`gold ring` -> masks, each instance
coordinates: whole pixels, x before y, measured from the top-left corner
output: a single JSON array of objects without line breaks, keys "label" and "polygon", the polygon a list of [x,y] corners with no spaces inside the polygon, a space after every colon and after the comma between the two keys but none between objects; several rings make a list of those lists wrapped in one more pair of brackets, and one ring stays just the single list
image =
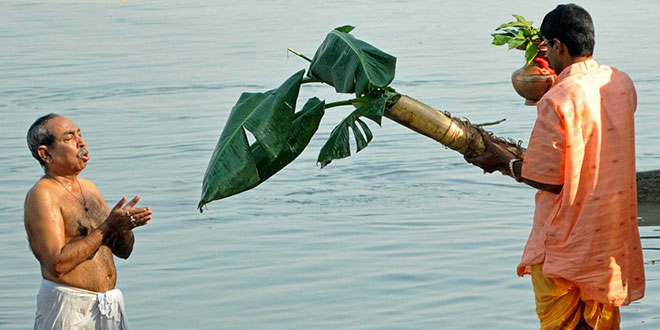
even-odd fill
[{"label": "gold ring", "polygon": [[130,216],[129,217],[131,216],[130,211],[126,211],[126,216]]}]

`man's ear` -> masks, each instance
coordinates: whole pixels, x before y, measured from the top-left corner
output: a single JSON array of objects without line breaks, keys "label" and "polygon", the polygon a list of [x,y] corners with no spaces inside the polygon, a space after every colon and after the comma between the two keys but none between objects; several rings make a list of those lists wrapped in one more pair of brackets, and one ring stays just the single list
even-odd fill
[{"label": "man's ear", "polygon": [[555,39],[555,43],[553,46],[557,47],[556,49],[556,53],[559,55],[565,55],[569,54],[569,51],[565,43],[561,42],[559,39]]},{"label": "man's ear", "polygon": [[47,146],[43,145],[40,145],[37,152],[38,152],[38,154],[45,163],[49,163],[52,158],[50,155],[49,151]]}]

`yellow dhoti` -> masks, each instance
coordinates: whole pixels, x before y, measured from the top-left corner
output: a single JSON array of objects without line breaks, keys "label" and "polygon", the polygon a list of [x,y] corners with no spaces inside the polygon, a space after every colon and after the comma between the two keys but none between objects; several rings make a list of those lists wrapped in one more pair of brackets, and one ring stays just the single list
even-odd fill
[{"label": "yellow dhoti", "polygon": [[580,289],[571,282],[560,278],[548,278],[543,275],[541,265],[531,266],[532,281],[536,299],[536,309],[541,325],[540,330],[594,329],[599,330],[620,330],[620,316],[618,307],[597,302],[583,294]]}]

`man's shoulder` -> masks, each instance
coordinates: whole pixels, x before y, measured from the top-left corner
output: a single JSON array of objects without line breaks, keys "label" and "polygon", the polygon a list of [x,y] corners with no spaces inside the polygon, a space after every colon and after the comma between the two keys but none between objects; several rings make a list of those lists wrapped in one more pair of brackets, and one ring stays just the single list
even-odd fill
[{"label": "man's shoulder", "polygon": [[44,214],[48,214],[59,207],[59,203],[61,196],[57,188],[48,180],[42,178],[34,184],[31,189],[27,192],[24,204],[24,219],[27,224],[42,218]]},{"label": "man's shoulder", "polygon": [[625,72],[611,65],[603,64],[598,63],[596,69],[584,73],[584,75],[590,77],[589,80],[595,80],[596,84],[605,85],[613,83],[628,85],[634,87],[634,84],[630,76]]},{"label": "man's shoulder", "polygon": [[631,77],[625,72],[618,69],[614,67],[608,66],[612,73],[612,80],[617,80],[631,85],[635,85],[634,84]]},{"label": "man's shoulder", "polygon": [[92,188],[96,189],[96,185],[95,184],[92,180],[78,177],[78,179],[81,185],[86,188]]},{"label": "man's shoulder", "polygon": [[26,206],[30,203],[46,203],[50,204],[56,202],[61,194],[60,189],[50,180],[44,178],[40,178],[28,191],[26,195]]},{"label": "man's shoulder", "polygon": [[93,181],[89,179],[82,178],[78,178],[79,181],[83,189],[87,191],[90,191],[102,198],[102,195],[97,187]]},{"label": "man's shoulder", "polygon": [[592,69],[567,76],[559,81],[553,86],[548,91],[544,96],[545,101],[553,103],[564,107],[569,106],[584,98],[592,89],[597,88],[599,89],[604,85],[614,82],[620,83],[634,87],[632,80],[626,73],[614,67],[607,65],[598,63]]},{"label": "man's shoulder", "polygon": [[541,99],[538,104],[538,108],[539,114],[550,111],[557,111],[560,109],[564,109],[571,106],[573,104],[573,100],[571,90],[574,88],[571,84],[571,82],[564,79],[553,86],[547,91]]},{"label": "man's shoulder", "polygon": [[42,176],[28,191],[26,195],[26,199],[35,199],[47,198],[53,196],[55,192],[54,189],[54,185],[43,177]]}]

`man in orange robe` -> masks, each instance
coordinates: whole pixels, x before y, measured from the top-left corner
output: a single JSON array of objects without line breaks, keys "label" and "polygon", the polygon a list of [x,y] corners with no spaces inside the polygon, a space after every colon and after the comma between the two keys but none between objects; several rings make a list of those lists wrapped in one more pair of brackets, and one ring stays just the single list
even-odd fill
[{"label": "man in orange robe", "polygon": [[624,73],[614,68],[597,63],[592,57],[594,45],[594,31],[592,19],[586,10],[574,4],[560,5],[545,16],[541,28],[548,47],[547,56],[551,67],[558,73],[557,82],[543,97],[537,105],[538,116],[523,160],[514,159],[499,150],[485,134],[487,150],[482,156],[465,159],[490,173],[496,170],[511,174],[518,180],[538,189],[533,227],[518,268],[518,275],[531,274],[541,329],[620,329],[619,307],[644,297],[645,282],[641,244],[638,230],[634,141],[634,114],[637,102],[635,89],[631,79]]}]

